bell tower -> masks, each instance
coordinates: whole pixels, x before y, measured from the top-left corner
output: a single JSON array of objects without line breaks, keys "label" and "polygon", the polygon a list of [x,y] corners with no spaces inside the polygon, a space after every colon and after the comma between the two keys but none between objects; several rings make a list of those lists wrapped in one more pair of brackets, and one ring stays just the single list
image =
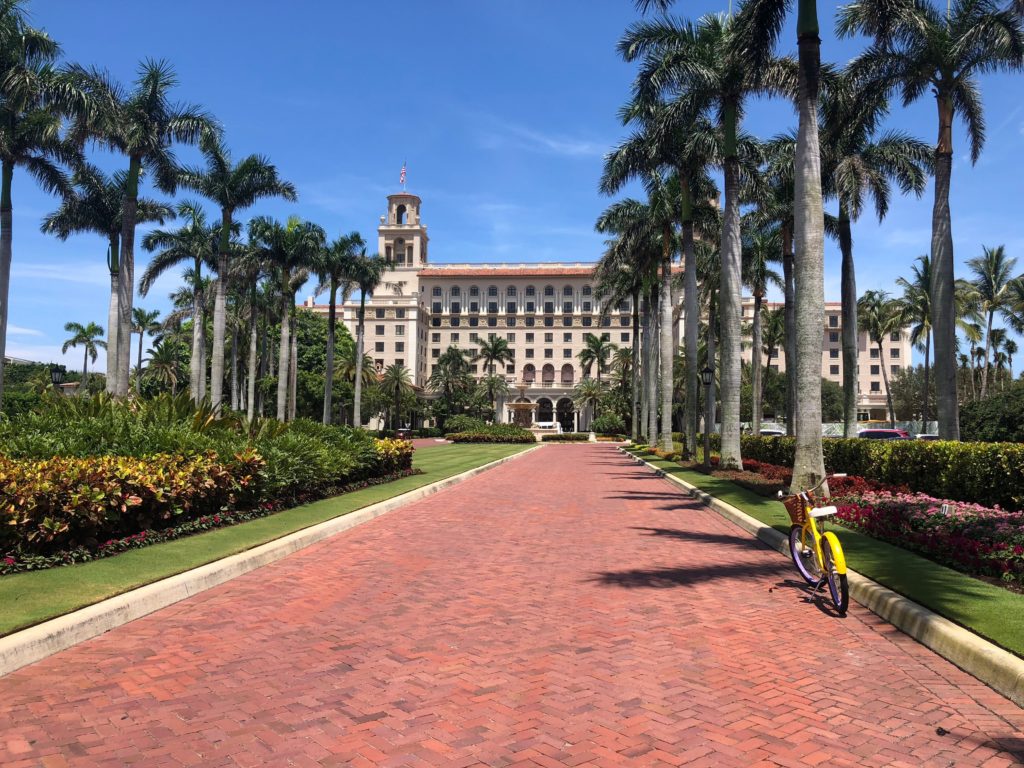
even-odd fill
[{"label": "bell tower", "polygon": [[421,199],[414,194],[403,192],[388,196],[388,213],[381,217],[378,229],[378,252],[392,263],[394,271],[423,268],[428,262],[427,246],[428,242],[427,227],[421,223],[420,215]]}]

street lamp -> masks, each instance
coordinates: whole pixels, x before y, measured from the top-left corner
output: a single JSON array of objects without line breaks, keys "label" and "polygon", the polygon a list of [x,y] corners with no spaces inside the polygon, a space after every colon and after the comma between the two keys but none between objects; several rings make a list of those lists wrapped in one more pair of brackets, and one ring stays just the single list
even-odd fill
[{"label": "street lamp", "polygon": [[711,389],[714,379],[714,370],[709,364],[701,372],[702,381],[705,388],[705,399],[703,441],[703,465],[706,470],[710,470],[710,438]]},{"label": "street lamp", "polygon": [[64,380],[65,374],[65,367],[61,365],[51,364],[50,369],[50,374],[51,382],[55,390],[60,391],[60,387]]}]

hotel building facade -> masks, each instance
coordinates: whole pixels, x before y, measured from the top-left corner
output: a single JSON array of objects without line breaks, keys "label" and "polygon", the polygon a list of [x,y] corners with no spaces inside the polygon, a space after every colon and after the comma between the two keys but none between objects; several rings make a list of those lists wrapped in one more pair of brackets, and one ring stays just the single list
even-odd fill
[{"label": "hotel building facade", "polygon": [[[571,391],[590,371],[583,371],[578,358],[588,334],[599,335],[621,348],[632,345],[632,305],[627,299],[601,316],[601,306],[592,284],[594,263],[430,264],[428,231],[421,218],[421,198],[405,192],[388,196],[388,207],[378,226],[378,251],[393,264],[366,305],[365,326],[365,350],[379,371],[394,363],[406,367],[414,384],[424,389],[439,356],[451,346],[474,352],[477,339],[500,336],[506,339],[515,359],[495,373],[504,374],[510,385],[509,401],[519,398],[518,388],[525,387],[524,396],[538,407],[534,418],[539,422],[559,421],[565,432],[588,427],[588,414],[577,414],[572,402]],[[827,326],[823,339],[823,376],[841,382],[841,374],[831,372],[841,360],[833,360],[832,325]],[[349,301],[340,306],[339,319],[355,337],[359,301]],[[874,378],[863,373],[871,363],[865,335],[861,335],[862,378],[869,388]],[[326,316],[328,307],[308,298],[302,306]],[[908,364],[909,342],[897,352],[901,365]],[[478,376],[486,373],[481,363],[473,362],[470,369]],[[838,313],[838,305],[829,305],[827,325]],[[752,302],[743,304],[746,320],[752,312]],[[501,414],[501,421],[510,421],[508,412]],[[772,366],[782,368],[783,362],[773,360]]]}]

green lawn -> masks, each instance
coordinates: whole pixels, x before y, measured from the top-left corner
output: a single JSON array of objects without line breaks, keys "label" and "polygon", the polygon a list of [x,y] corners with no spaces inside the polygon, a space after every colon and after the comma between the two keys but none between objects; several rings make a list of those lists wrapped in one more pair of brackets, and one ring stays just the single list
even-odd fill
[{"label": "green lawn", "polygon": [[[1024,657],[1024,596],[984,582],[887,543],[879,541],[859,532],[843,529],[840,536],[849,567],[1019,655]],[[672,475],[736,507],[752,517],[788,535],[790,520],[781,502],[761,496],[736,484],[659,459],[652,454],[640,454],[643,458]]]},{"label": "green lawn", "polygon": [[291,533],[519,452],[531,446],[495,444],[441,445],[417,449],[413,464],[424,473],[283,511],[268,517],[78,565],[0,577],[0,636],[69,612],[132,589],[252,548]]}]

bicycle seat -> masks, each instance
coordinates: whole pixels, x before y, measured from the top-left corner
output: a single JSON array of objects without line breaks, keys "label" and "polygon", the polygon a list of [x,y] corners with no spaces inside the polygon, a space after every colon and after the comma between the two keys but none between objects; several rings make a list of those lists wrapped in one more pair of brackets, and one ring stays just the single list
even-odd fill
[{"label": "bicycle seat", "polygon": [[834,515],[838,512],[837,507],[833,505],[819,508],[813,508],[810,512],[811,516],[815,518],[822,518]]}]

